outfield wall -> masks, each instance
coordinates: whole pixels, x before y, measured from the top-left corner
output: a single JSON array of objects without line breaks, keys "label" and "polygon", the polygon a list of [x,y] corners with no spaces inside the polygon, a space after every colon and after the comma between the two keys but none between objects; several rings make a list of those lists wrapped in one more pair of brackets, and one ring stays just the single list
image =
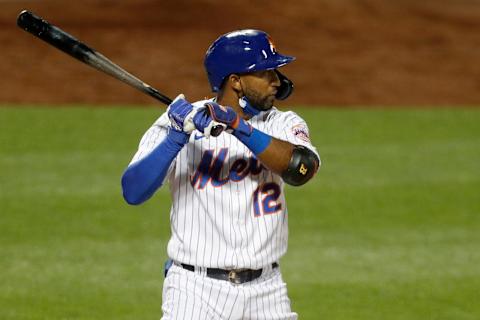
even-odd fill
[{"label": "outfield wall", "polygon": [[29,8],[86,42],[128,70],[171,96],[183,91],[192,101],[210,94],[202,62],[207,47],[219,34],[245,27],[264,29],[272,35],[280,52],[297,56],[297,61],[283,69],[296,83],[296,91],[290,100],[290,104],[326,105],[480,105],[480,1],[456,0],[437,1],[433,0],[297,0],[274,5],[269,1],[213,1],[146,0],[106,1],[0,1],[0,41],[1,45],[0,80],[0,103],[31,103],[54,104],[68,103],[135,104],[155,104],[152,99],[75,61],[15,27],[15,17],[22,8]]}]

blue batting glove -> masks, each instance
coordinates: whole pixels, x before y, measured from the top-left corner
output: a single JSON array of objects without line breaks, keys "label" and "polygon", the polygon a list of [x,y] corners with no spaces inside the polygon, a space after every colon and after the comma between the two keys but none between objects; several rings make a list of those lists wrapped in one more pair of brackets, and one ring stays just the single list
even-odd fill
[{"label": "blue batting glove", "polygon": [[230,107],[226,106],[222,106],[214,102],[209,102],[204,105],[209,109],[207,110],[213,121],[225,125],[234,132],[240,132],[244,134],[249,136],[252,132],[253,128],[245,121]]},{"label": "blue batting glove", "polygon": [[193,117],[192,120],[197,130],[205,134],[206,129],[211,125],[213,120],[210,116],[207,109],[204,106],[203,108],[199,108]]},{"label": "blue batting glove", "polygon": [[189,130],[187,125],[188,119],[191,115],[193,108],[193,106],[186,100],[184,95],[180,93],[169,106],[167,110],[168,115],[170,120],[171,128],[178,132],[182,132],[186,134],[190,134],[192,130]]},{"label": "blue batting glove", "polygon": [[191,121],[196,129],[204,134],[205,137],[216,136],[220,135],[228,126],[225,124],[214,121],[210,115],[209,109],[205,107],[202,107],[197,109]]}]

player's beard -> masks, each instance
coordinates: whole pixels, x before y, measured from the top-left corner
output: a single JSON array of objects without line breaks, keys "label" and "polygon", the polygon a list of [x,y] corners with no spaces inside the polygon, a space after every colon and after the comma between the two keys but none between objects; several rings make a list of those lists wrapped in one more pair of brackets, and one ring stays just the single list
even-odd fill
[{"label": "player's beard", "polygon": [[244,94],[247,98],[250,104],[257,109],[263,111],[269,110],[272,107],[275,100],[275,95],[263,95],[259,92],[249,88],[244,88]]}]

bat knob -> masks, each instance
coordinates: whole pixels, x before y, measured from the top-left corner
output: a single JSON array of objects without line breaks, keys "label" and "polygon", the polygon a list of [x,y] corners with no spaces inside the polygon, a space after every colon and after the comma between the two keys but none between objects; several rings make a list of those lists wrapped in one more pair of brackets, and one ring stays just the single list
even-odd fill
[{"label": "bat knob", "polygon": [[224,126],[218,125],[214,126],[211,130],[211,131],[210,135],[216,137],[217,137],[223,132],[224,128]]}]

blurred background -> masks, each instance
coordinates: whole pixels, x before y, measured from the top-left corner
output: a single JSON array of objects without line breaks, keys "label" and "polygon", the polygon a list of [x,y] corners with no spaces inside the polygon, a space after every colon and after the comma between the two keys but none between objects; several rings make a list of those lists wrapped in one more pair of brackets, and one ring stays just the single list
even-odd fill
[{"label": "blurred background", "polygon": [[480,0],[410,0],[184,1],[180,0],[76,1],[0,1],[0,319],[160,319],[163,270],[169,233],[170,194],[165,186],[152,199],[138,207],[127,206],[121,195],[120,179],[144,132],[165,111],[164,106],[142,93],[75,60],[15,26],[20,10],[29,9],[90,45],[133,74],[173,98],[182,91],[192,101],[211,95],[203,65],[205,50],[221,34],[246,27],[267,30],[281,53],[297,56],[297,60],[282,69],[295,82],[295,92],[288,100],[277,103],[281,110],[293,109],[308,122],[311,140],[322,156],[322,167],[314,179],[301,188],[286,187],[289,215],[289,250],[280,263],[294,310],[304,319],[480,320]]},{"label": "blurred background", "polygon": [[404,0],[400,1],[368,0],[304,0],[281,2],[233,0],[227,3],[211,0],[196,1],[170,0],[103,1],[89,0],[80,2],[43,0],[39,1],[0,1],[0,39],[2,46],[0,69],[0,103],[92,103],[115,104],[154,104],[150,98],[74,61],[69,57],[43,43],[16,27],[15,18],[21,9],[28,8],[82,40],[137,76],[171,96],[183,92],[194,100],[202,98],[210,92],[203,66],[203,60],[206,49],[220,34],[243,28],[258,28],[270,33],[280,52],[296,56],[298,60],[283,70],[296,82],[296,93],[289,102],[294,105],[389,105],[477,105],[480,100],[480,33],[480,6],[477,0]]}]

